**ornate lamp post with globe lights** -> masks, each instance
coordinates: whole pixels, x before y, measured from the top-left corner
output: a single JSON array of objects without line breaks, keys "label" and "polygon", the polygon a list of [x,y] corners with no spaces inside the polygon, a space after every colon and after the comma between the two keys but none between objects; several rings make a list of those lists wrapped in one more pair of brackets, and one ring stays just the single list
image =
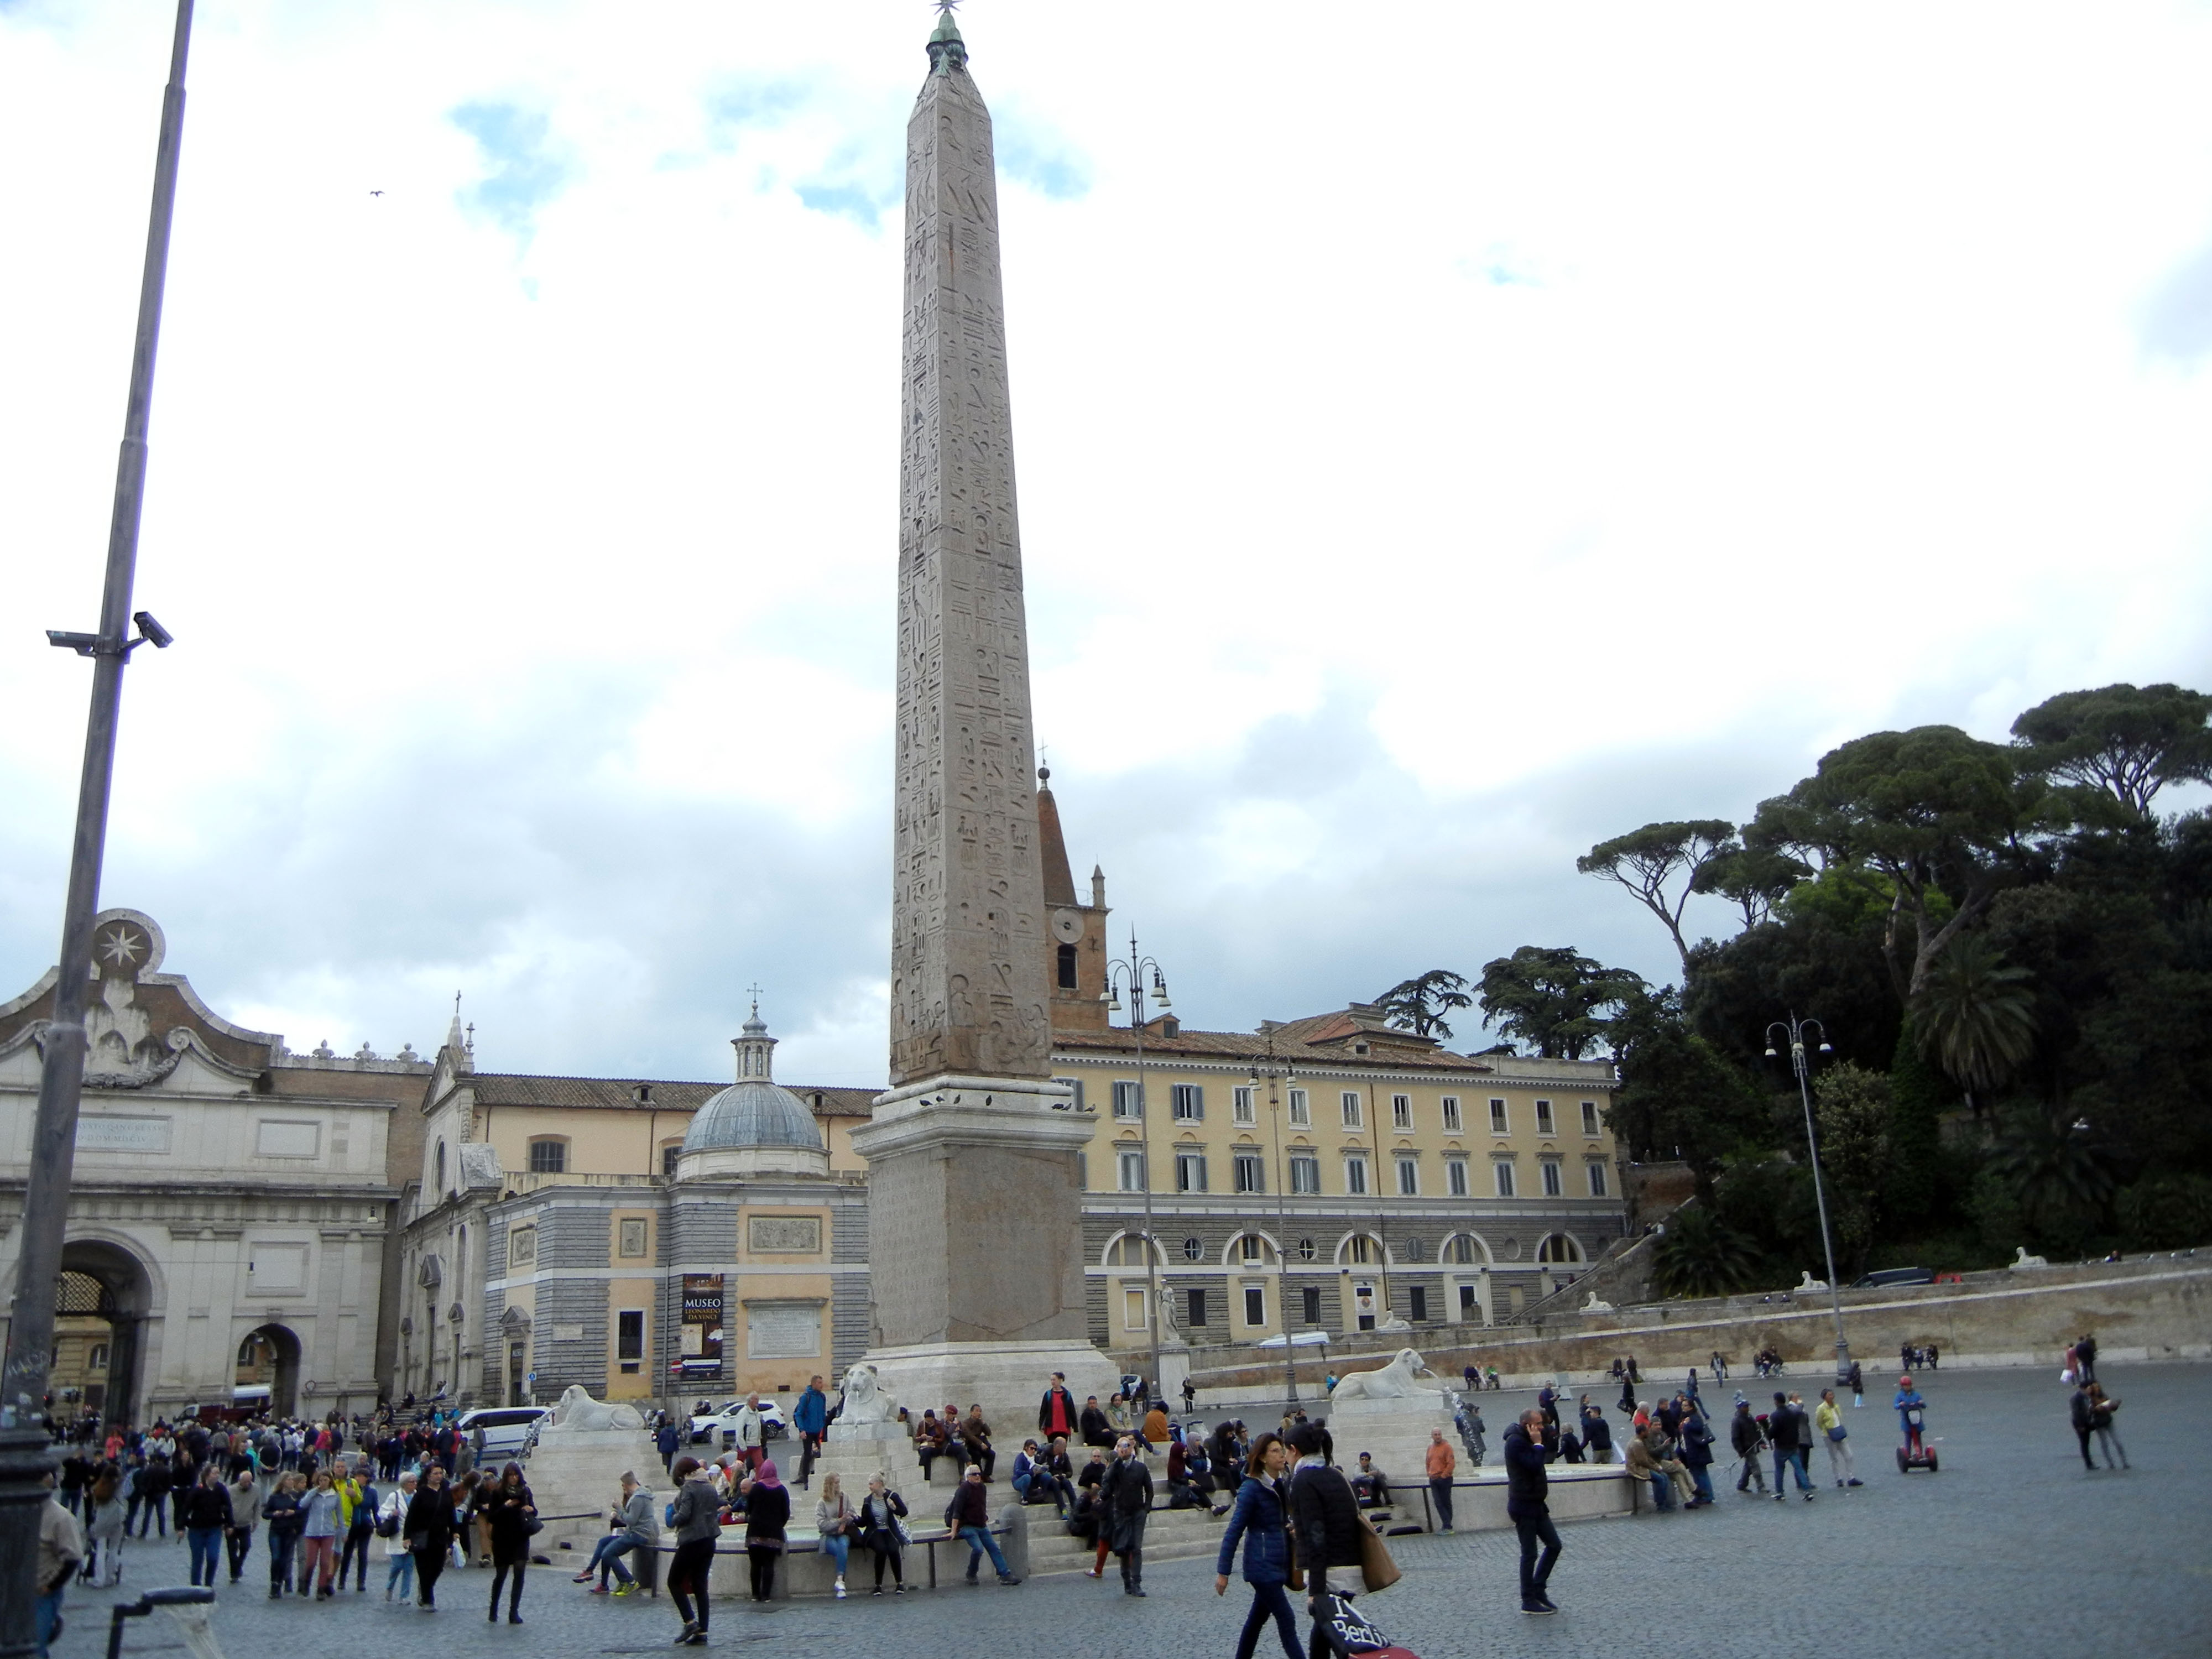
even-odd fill
[{"label": "ornate lamp post with globe lights", "polygon": [[1817,1037],[1817,1053],[1826,1055],[1833,1053],[1822,1023],[1816,1018],[1799,1019],[1793,1012],[1787,1020],[1772,1023],[1767,1029],[1766,1058],[1778,1057],[1777,1040],[1787,1042],[1791,1066],[1799,1087],[1808,1134],[1809,1160],[1822,1238],[1835,1330],[1836,1376],[1839,1385],[1848,1379],[1850,1359],[1841,1314],[1840,1294],[1820,1168],[1814,1117],[1809,1095],[1809,1060],[1806,1047],[1808,1031]]},{"label": "ornate lamp post with globe lights", "polygon": [[1140,1142],[1140,1168],[1145,1221],[1143,1243],[1146,1275],[1147,1324],[1150,1340],[1150,1371],[1145,1383],[1148,1393],[1161,1387],[1159,1328],[1161,1321],[1158,1272],[1158,1242],[1154,1236],[1149,1110],[1144,1054],[1147,975],[1155,1012],[1170,1012],[1171,1006],[1160,965],[1153,957],[1139,956],[1137,937],[1132,930],[1128,959],[1108,962],[1105,988],[1099,996],[1109,1013],[1121,1012],[1119,988],[1125,983],[1128,990],[1137,1073],[1137,1099]]}]

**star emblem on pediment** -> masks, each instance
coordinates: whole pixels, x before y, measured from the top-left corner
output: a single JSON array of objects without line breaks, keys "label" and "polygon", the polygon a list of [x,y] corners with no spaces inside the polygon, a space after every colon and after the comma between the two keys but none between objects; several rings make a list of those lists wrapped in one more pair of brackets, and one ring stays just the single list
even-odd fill
[{"label": "star emblem on pediment", "polygon": [[100,937],[97,948],[100,955],[110,965],[119,968],[134,966],[147,947],[147,942],[133,930],[117,925]]}]

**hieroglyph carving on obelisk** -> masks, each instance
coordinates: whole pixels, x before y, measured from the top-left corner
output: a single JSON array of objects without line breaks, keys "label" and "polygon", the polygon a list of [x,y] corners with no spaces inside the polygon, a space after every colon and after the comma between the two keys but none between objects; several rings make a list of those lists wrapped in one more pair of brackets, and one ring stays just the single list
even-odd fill
[{"label": "hieroglyph carving on obelisk", "polygon": [[966,69],[964,47],[948,20],[930,43],[932,70],[908,123],[907,158],[894,899],[890,1072],[893,1085],[945,1073],[1030,1079],[1048,1074],[1049,1040],[1042,870],[1036,836],[1032,735],[990,117]]}]

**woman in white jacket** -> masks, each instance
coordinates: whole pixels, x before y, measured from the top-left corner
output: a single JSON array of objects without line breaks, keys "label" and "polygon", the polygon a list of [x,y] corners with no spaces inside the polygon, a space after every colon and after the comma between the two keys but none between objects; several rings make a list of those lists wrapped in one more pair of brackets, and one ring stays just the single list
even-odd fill
[{"label": "woman in white jacket", "polygon": [[416,1492],[417,1477],[411,1469],[402,1474],[394,1490],[385,1498],[377,1513],[375,1525],[378,1534],[382,1537],[388,1564],[385,1600],[393,1600],[395,1586],[403,1602],[412,1598],[416,1565],[405,1536],[405,1522],[409,1506]]}]

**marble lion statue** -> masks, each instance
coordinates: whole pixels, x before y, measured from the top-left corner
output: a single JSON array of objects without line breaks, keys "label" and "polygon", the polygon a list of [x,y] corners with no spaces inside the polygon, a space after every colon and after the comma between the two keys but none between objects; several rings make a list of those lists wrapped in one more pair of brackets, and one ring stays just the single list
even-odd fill
[{"label": "marble lion statue", "polygon": [[1793,1288],[1798,1292],[1822,1292],[1827,1291],[1829,1287],[1826,1281],[1816,1279],[1808,1269],[1804,1269],[1800,1283]]},{"label": "marble lion statue", "polygon": [[1611,1313],[1616,1311],[1614,1305],[1601,1300],[1595,1291],[1589,1293],[1580,1311],[1586,1314],[1595,1314]]},{"label": "marble lion statue", "polygon": [[1416,1351],[1405,1347],[1387,1364],[1376,1370],[1350,1374],[1340,1381],[1330,1397],[1333,1404],[1354,1400],[1400,1399],[1433,1390],[1422,1389],[1413,1381],[1416,1376],[1433,1375]]},{"label": "marble lion statue", "polygon": [[569,1386],[560,1397],[552,1419],[552,1426],[579,1430],[642,1430],[643,1417],[633,1407],[626,1404],[605,1402],[593,1399],[581,1384]]},{"label": "marble lion statue", "polygon": [[2023,1244],[2016,1247],[2016,1258],[2009,1266],[2012,1270],[2035,1269],[2046,1268],[2049,1265],[2047,1259],[2041,1255],[2030,1255]]},{"label": "marble lion statue", "polygon": [[866,1425],[890,1421],[896,1418],[897,1407],[894,1398],[881,1388],[879,1375],[874,1364],[863,1361],[848,1368],[842,1384],[842,1407],[838,1420],[841,1425]]}]

